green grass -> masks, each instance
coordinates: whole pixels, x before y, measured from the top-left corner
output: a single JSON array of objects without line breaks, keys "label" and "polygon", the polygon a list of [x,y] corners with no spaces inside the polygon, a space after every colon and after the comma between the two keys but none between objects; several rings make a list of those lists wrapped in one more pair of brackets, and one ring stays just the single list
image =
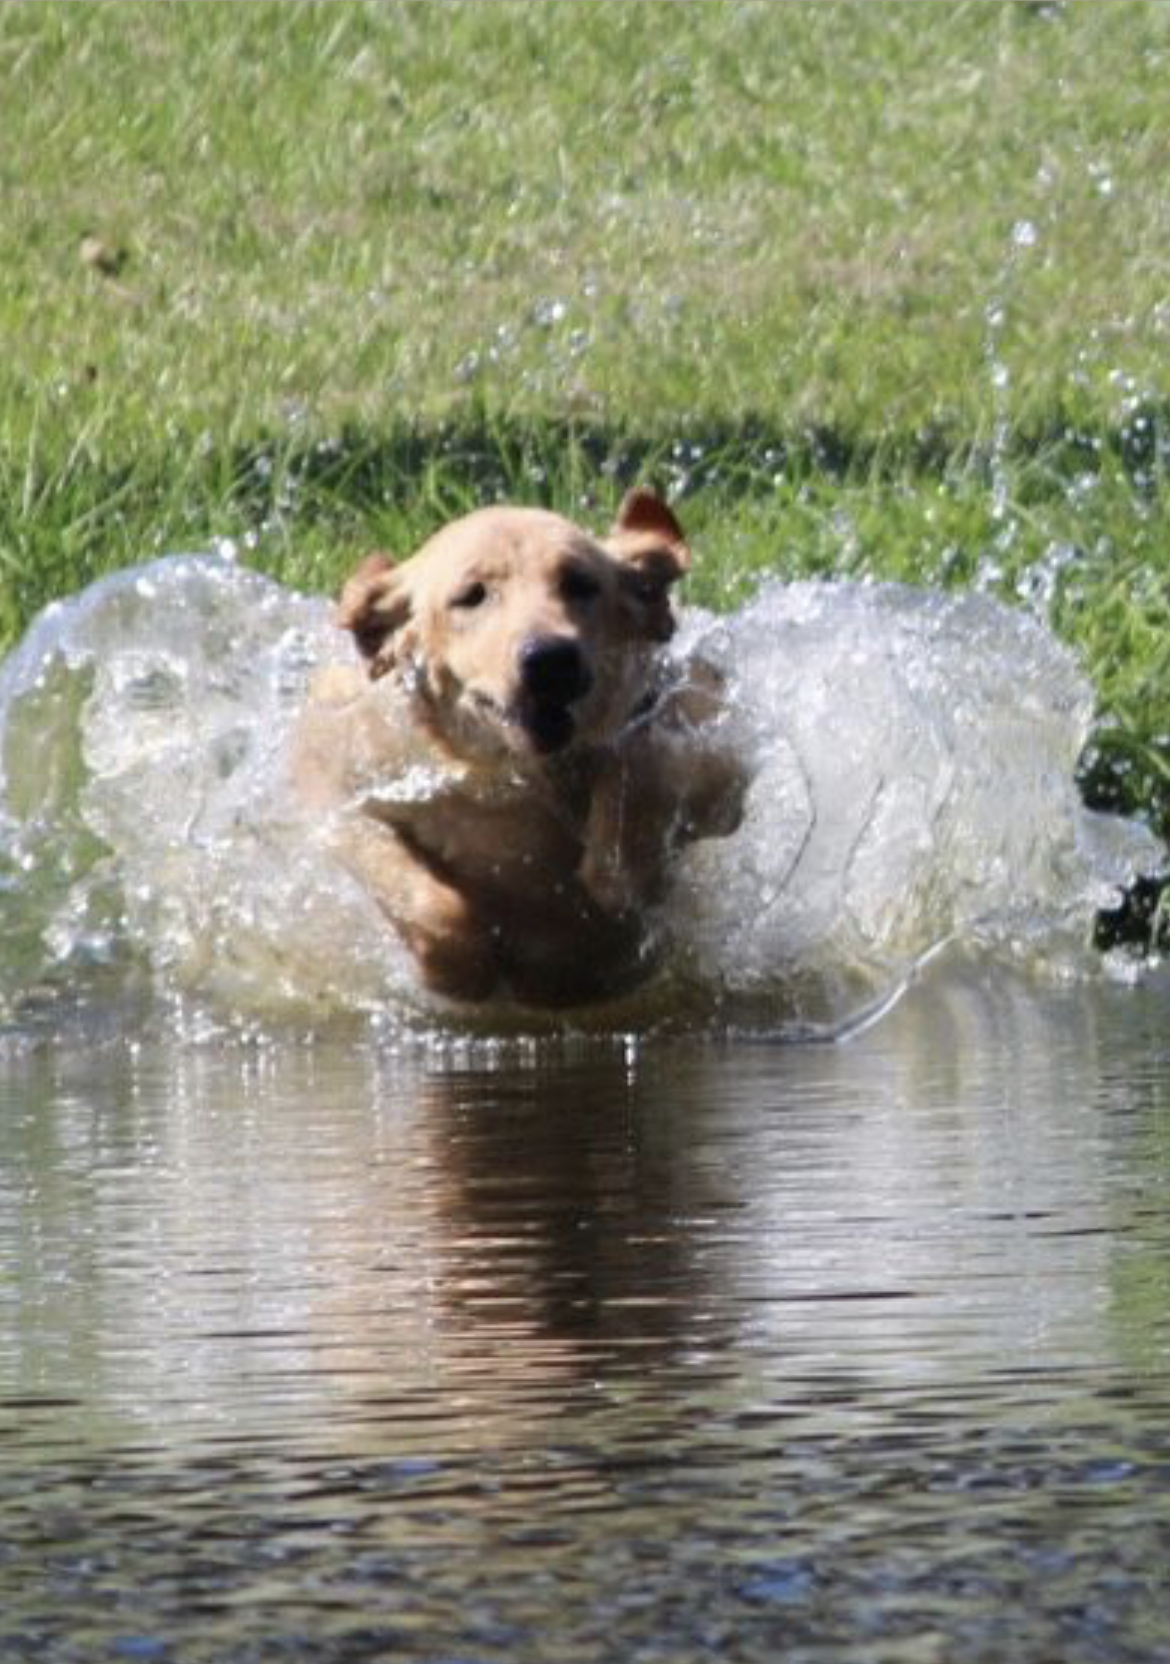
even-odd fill
[{"label": "green grass", "polygon": [[[472,395],[516,415],[578,410],[607,420],[688,411],[706,420],[782,411],[785,421],[876,437],[926,430],[985,437],[997,412],[986,369],[988,306],[1003,302],[1002,358],[1015,374],[1011,414],[1031,428],[1067,412],[1118,419],[1127,375],[1150,397],[1165,397],[1168,124],[1164,99],[1170,20],[1159,5],[1041,7],[956,0],[637,2],[309,5],[83,2],[59,7],[14,2],[0,11],[5,387],[25,410],[47,396],[56,418],[135,436],[144,422],[180,437],[209,426],[217,441],[300,423],[315,431],[461,410]],[[116,282],[93,275],[77,258],[85,232],[96,231],[129,256]],[[1029,222],[1037,233],[1031,250],[1012,245],[1012,229]]]},{"label": "green grass", "polygon": [[[218,4],[191,0],[6,0],[0,27],[0,641],[12,641],[38,605],[125,561],[226,538],[259,565],[305,587],[328,588],[372,542],[405,552],[441,518],[486,497],[509,495],[603,518],[630,479],[653,477],[677,496],[700,549],[697,598],[730,603],[763,572],[895,576],[922,583],[978,583],[1045,610],[1082,655],[1101,697],[1102,727],[1086,768],[1090,791],[1170,827],[1170,352],[1170,6],[1133,0],[852,0],[412,0],[396,4]],[[86,261],[82,239],[97,236],[111,258]]]}]

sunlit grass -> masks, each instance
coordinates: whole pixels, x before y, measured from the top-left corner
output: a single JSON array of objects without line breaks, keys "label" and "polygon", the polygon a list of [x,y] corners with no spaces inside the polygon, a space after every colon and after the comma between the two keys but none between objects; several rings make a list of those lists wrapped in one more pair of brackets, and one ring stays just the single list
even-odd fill
[{"label": "sunlit grass", "polygon": [[[113,436],[209,430],[219,442],[300,423],[313,433],[461,410],[471,396],[504,412],[645,420],[665,411],[732,418],[759,411],[852,434],[986,433],[1002,410],[1033,426],[1057,408],[1117,421],[1131,380],[1148,400],[1165,396],[1167,193],[1170,17],[1160,5],[835,0],[545,3],[219,6],[108,0],[55,7],[15,0],[0,11],[3,395],[26,414],[48,400],[55,424]],[[989,308],[1003,311],[994,346],[1012,382],[1002,397],[988,377]],[[98,235],[122,262],[109,276],[78,257],[85,235]]]}]

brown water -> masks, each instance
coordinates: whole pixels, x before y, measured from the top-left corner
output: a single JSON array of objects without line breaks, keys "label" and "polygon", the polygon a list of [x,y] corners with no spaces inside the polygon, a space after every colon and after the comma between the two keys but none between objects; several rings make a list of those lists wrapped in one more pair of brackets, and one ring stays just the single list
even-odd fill
[{"label": "brown water", "polygon": [[367,1041],[170,1044],[109,1037],[9,1048],[0,1075],[0,1658],[45,1661],[407,1660],[417,1664],[582,1660],[1151,1661],[1170,1658],[1170,985],[1042,988],[981,968],[935,968],[891,1015],[847,1044],[811,1046],[612,1040],[392,1049]]}]

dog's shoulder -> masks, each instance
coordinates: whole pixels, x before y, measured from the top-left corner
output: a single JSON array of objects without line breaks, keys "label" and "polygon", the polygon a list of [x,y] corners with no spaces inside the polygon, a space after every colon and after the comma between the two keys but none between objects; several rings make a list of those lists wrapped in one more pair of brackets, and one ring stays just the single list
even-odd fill
[{"label": "dog's shoulder", "polygon": [[349,802],[372,782],[392,778],[431,749],[412,718],[409,703],[402,690],[386,681],[373,682],[363,666],[338,662],[322,665],[312,676],[293,737],[293,775],[301,799],[315,807]]},{"label": "dog's shoulder", "polygon": [[332,663],[319,668],[311,678],[308,690],[309,705],[336,707],[348,705],[359,699],[369,686],[369,677],[362,667],[350,664]]}]

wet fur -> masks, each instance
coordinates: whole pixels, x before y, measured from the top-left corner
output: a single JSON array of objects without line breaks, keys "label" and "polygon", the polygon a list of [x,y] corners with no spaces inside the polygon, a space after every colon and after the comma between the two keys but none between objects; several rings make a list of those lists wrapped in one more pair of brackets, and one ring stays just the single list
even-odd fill
[{"label": "wet fur", "polygon": [[612,997],[634,986],[654,969],[657,942],[652,916],[668,885],[672,855],[689,840],[728,834],[739,822],[746,783],[741,763],[720,733],[721,684],[701,661],[666,672],[661,649],[675,630],[669,592],[689,566],[689,552],[675,516],[652,492],[629,494],[610,533],[600,540],[553,513],[492,507],[450,524],[401,565],[374,555],[360,566],[342,592],[337,622],[354,636],[363,663],[331,666],[318,675],[297,736],[294,767],[298,795],[324,822],[333,851],[366,885],[410,949],[428,987],[465,1002],[507,996],[535,1005],[558,1006]]}]

